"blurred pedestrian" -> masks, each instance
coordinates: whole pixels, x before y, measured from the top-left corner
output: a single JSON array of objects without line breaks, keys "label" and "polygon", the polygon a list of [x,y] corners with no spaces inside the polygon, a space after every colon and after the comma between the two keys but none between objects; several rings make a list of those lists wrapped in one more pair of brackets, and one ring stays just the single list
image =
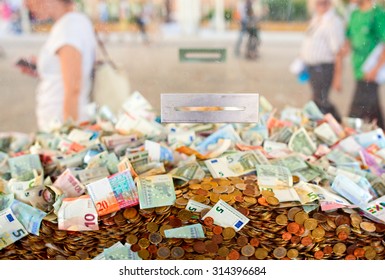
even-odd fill
[{"label": "blurred pedestrian", "polygon": [[367,121],[377,121],[377,125],[384,129],[383,116],[379,97],[378,93],[379,89],[379,85],[375,80],[382,66],[385,65],[385,47],[377,60],[375,65],[370,71],[365,73],[363,70],[363,66],[375,48],[381,43],[385,43],[385,11],[379,7],[373,4],[373,0],[357,0],[358,8],[352,12],[347,28],[346,35],[346,41],[339,53],[336,63],[336,71],[333,86],[336,90],[341,91],[342,87],[342,67],[343,59],[351,50],[352,54],[352,62],[356,83],[356,87],[349,114],[350,117],[363,119]]},{"label": "blurred pedestrian", "polygon": [[301,51],[301,58],[308,69],[310,85],[312,90],[312,98],[323,113],[330,113],[339,121],[341,121],[341,117],[337,109],[329,100],[329,93],[332,85],[336,58],[339,51],[344,42],[344,24],[342,19],[337,14],[332,5],[331,0],[316,0],[315,7],[315,13],[310,22],[306,32]]},{"label": "blurred pedestrian", "polygon": [[237,19],[239,20],[240,28],[238,37],[235,48],[235,54],[236,56],[240,56],[241,48],[243,40],[243,38],[247,33],[247,4],[245,0],[242,1],[237,4]]},{"label": "blurred pedestrian", "polygon": [[259,35],[259,19],[256,14],[253,7],[252,2],[253,1],[248,1],[246,7],[247,18],[246,21],[246,28],[248,36],[248,39],[246,47],[246,58],[254,60],[258,57],[258,46],[260,42]]},{"label": "blurred pedestrian", "polygon": [[73,11],[73,0],[25,0],[27,7],[38,20],[52,20],[54,24],[37,60],[37,73],[40,80],[37,90],[37,99],[36,110],[38,125],[39,129],[43,131],[49,130],[52,121],[57,121],[62,123],[68,120],[79,121],[83,121],[88,119],[86,111],[86,107],[89,103],[92,80],[91,78],[95,60],[96,42],[94,30],[91,22],[85,15]]},{"label": "blurred pedestrian", "polygon": [[135,14],[135,21],[142,36],[143,40],[144,43],[148,44],[149,42],[149,38],[147,30],[147,28],[150,23],[151,19],[153,15],[153,5],[151,1],[143,1],[137,8]]}]

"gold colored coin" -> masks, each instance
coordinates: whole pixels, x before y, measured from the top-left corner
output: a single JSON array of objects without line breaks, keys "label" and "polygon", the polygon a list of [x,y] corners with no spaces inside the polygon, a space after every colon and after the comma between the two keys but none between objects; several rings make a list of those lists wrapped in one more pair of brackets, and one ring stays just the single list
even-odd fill
[{"label": "gold colored coin", "polygon": [[126,242],[132,245],[132,244],[136,244],[138,241],[138,239],[136,235],[131,234],[126,237]]},{"label": "gold colored coin", "polygon": [[191,212],[187,210],[183,209],[184,210],[179,211],[177,216],[179,216],[177,217],[183,221],[187,221],[191,219],[193,215],[192,212]]},{"label": "gold colored coin", "polygon": [[376,258],[377,254],[374,248],[369,246],[370,247],[366,247],[364,248],[365,250],[365,258],[369,260],[374,260]]},{"label": "gold colored coin", "polygon": [[213,186],[211,183],[203,183],[201,186],[202,189],[208,191],[212,190]]},{"label": "gold colored coin", "polygon": [[368,222],[361,222],[360,225],[361,229],[362,229],[368,232],[372,233],[376,231],[376,227],[375,224]]},{"label": "gold colored coin", "polygon": [[282,214],[280,216],[279,214],[276,218],[276,220],[275,220],[278,225],[285,226],[288,224],[288,217],[286,215]]},{"label": "gold colored coin", "polygon": [[309,230],[310,231],[311,231],[317,228],[318,224],[318,221],[316,219],[310,218],[306,220],[305,219],[304,225],[305,229]]},{"label": "gold colored coin", "polygon": [[308,218],[309,220],[309,217],[307,213],[303,211],[301,211],[297,213],[294,218],[295,222],[300,225],[304,225],[304,223]]},{"label": "gold colored coin", "polygon": [[267,190],[263,190],[261,193],[264,198],[270,197],[274,197],[275,196],[274,192]]},{"label": "gold colored coin", "polygon": [[351,225],[355,228],[360,228],[360,225],[362,221],[362,217],[358,214],[356,213],[352,213],[350,216],[351,221]]},{"label": "gold colored coin", "polygon": [[138,256],[144,260],[148,259],[150,256],[150,254],[147,250],[143,249],[138,252]]},{"label": "gold colored coin", "polygon": [[199,184],[193,184],[189,185],[189,188],[192,190],[196,190],[201,188],[201,185]]},{"label": "gold colored coin", "polygon": [[157,232],[159,228],[159,225],[153,222],[149,222],[146,227],[147,229],[150,233]]},{"label": "gold colored coin", "polygon": [[128,208],[124,210],[123,214],[124,218],[128,219],[127,220],[135,218],[138,214],[137,210],[134,208]]},{"label": "gold colored coin", "polygon": [[245,196],[246,197],[243,197],[245,202],[251,205],[253,205],[257,203],[257,198],[253,197],[249,197]]},{"label": "gold colored coin", "polygon": [[185,206],[188,204],[188,200],[186,198],[180,197],[181,198],[177,198],[175,203],[178,205]]},{"label": "gold colored coin", "polygon": [[229,250],[227,247],[223,247],[219,248],[219,249],[217,254],[222,257],[227,257],[230,251]]},{"label": "gold colored coin", "polygon": [[227,192],[228,188],[227,186],[220,186],[222,185],[218,186],[214,188],[213,187],[213,192],[218,194],[222,194]]},{"label": "gold colored coin", "polygon": [[316,239],[320,239],[324,237],[326,233],[324,229],[323,228],[318,226],[318,227],[314,229],[311,233],[312,237]]},{"label": "gold colored coin", "polygon": [[255,255],[255,257],[259,260],[264,260],[268,255],[268,251],[266,249],[262,248],[257,248],[254,255]]},{"label": "gold colored coin", "polygon": [[287,256],[287,257],[291,259],[295,259],[297,258],[299,254],[298,250],[294,249],[290,249],[289,251],[288,249]]},{"label": "gold colored coin", "polygon": [[167,230],[174,228],[172,226],[167,224],[168,225],[162,225],[159,230],[159,231],[163,238],[164,236],[165,238],[165,234],[164,231]]},{"label": "gold colored coin", "polygon": [[150,245],[150,241],[148,239],[144,238],[143,238],[139,240],[138,243],[140,247],[144,249],[146,248]]},{"label": "gold colored coin", "polygon": [[288,217],[289,221],[294,221],[294,218],[297,213],[301,211],[302,211],[302,209],[298,207],[295,207],[291,208],[288,212]]},{"label": "gold colored coin", "polygon": [[334,253],[339,255],[343,254],[346,250],[346,245],[343,243],[338,243],[333,246],[333,251]]},{"label": "gold colored coin", "polygon": [[206,201],[206,197],[204,196],[198,195],[196,195],[192,197],[192,201],[193,200],[197,202],[202,203]]},{"label": "gold colored coin", "polygon": [[80,250],[76,252],[76,256],[80,258],[81,260],[85,260],[90,257],[89,256],[89,255],[86,251],[82,250]]},{"label": "gold colored coin", "polygon": [[221,194],[219,198],[224,201],[227,202],[229,202],[230,201],[232,197],[230,195],[226,194]]},{"label": "gold colored coin", "polygon": [[228,227],[223,229],[222,234],[224,238],[224,240],[229,240],[235,237],[236,233],[234,229],[232,227]]},{"label": "gold colored coin", "polygon": [[232,183],[230,181],[223,179],[221,179],[218,184],[220,185],[218,186],[226,186],[226,187],[230,185]]},{"label": "gold colored coin", "polygon": [[212,193],[211,192],[210,197],[211,202],[216,203],[219,201],[220,195],[221,194],[216,193]]},{"label": "gold colored coin", "polygon": [[266,198],[267,203],[270,205],[275,206],[279,205],[280,202],[279,201],[275,196],[270,196]]}]

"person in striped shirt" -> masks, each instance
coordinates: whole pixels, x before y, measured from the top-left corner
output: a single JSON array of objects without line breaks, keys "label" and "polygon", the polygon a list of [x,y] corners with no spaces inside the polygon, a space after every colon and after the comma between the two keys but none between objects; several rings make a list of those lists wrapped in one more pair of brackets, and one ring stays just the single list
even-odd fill
[{"label": "person in striped shirt", "polygon": [[302,45],[301,54],[301,58],[306,65],[309,73],[310,83],[312,89],[314,101],[323,113],[331,113],[339,121],[341,121],[341,117],[338,111],[335,107],[329,100],[329,93],[332,85],[336,58],[339,51],[344,42],[344,25],[343,21],[332,6],[331,0],[316,0],[315,7],[315,13],[310,22],[305,34],[305,38]]}]

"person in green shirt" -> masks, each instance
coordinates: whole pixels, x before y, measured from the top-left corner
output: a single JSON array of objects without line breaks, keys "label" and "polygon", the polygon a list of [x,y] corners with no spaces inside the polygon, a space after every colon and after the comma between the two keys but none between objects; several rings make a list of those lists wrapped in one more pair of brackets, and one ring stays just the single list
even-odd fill
[{"label": "person in green shirt", "polygon": [[340,51],[336,61],[336,68],[333,83],[333,88],[338,91],[342,90],[342,67],[343,59],[351,50],[352,54],[352,62],[355,78],[357,82],[355,92],[351,106],[349,116],[351,117],[364,119],[368,121],[376,121],[379,127],[384,128],[383,117],[378,93],[379,87],[376,78],[380,69],[385,63],[385,47],[376,64],[369,72],[364,73],[363,66],[365,62],[379,43],[385,43],[385,11],[374,4],[372,0],[358,0],[358,8],[352,14],[346,30],[346,42]]}]

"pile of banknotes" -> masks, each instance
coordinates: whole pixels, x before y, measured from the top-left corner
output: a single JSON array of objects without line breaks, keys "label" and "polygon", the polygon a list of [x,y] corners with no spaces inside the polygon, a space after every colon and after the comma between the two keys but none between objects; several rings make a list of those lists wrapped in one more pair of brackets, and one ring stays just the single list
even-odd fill
[{"label": "pile of banknotes", "polygon": [[[168,251],[166,246],[157,246],[163,242],[191,239],[197,240],[195,253],[199,252],[202,240],[210,239],[215,235],[236,240],[245,235],[250,239],[236,252],[226,252],[221,258],[234,259],[265,256],[284,258],[282,246],[261,251],[250,232],[265,230],[264,217],[287,215],[294,208],[310,216],[289,227],[290,220],[280,225],[286,236],[299,232],[302,226],[306,230],[301,233],[301,238],[309,237],[316,228],[312,228],[314,213],[330,214],[335,219],[339,215],[352,215],[361,219],[357,230],[383,237],[385,218],[385,136],[383,130],[361,119],[345,118],[339,124],[331,114],[323,114],[313,101],[300,108],[288,107],[279,112],[261,96],[260,121],[254,124],[161,124],[151,104],[137,91],[129,97],[119,114],[114,114],[106,107],[94,107],[93,120],[80,124],[67,123],[53,125],[50,132],[27,134],[12,132],[0,132],[0,258],[7,258],[25,245],[28,249],[19,251],[20,257],[33,247],[46,252],[38,258],[50,258],[49,252],[56,252],[60,260],[67,236],[105,236],[109,224],[129,229],[110,239],[117,242],[91,245],[99,247],[92,254],[78,249],[76,259],[118,259],[183,258],[187,247],[175,246]],[[158,227],[146,228],[146,234],[139,230],[155,220]],[[205,253],[220,249],[211,244],[205,244]],[[265,211],[261,220],[255,219],[257,211]],[[385,248],[378,243],[377,259]],[[374,255],[372,247],[365,249],[368,257]],[[334,234],[341,237],[340,241],[348,240],[340,231]],[[48,237],[54,232],[56,237],[52,240]],[[60,239],[62,247],[54,243]],[[186,246],[195,246],[187,241]],[[340,244],[335,251],[342,250]]]}]

